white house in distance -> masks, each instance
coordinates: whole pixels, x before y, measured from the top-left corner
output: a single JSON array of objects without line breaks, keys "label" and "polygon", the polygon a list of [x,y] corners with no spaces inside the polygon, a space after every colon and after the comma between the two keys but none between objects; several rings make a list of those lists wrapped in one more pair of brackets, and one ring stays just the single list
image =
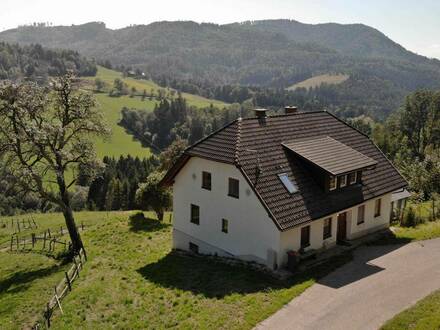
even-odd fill
[{"label": "white house in distance", "polygon": [[328,112],[298,112],[295,107],[286,107],[286,114],[267,117],[265,109],[256,110],[256,117],[236,120],[188,148],[166,175],[162,183],[173,187],[173,246],[177,249],[188,250],[198,253],[232,257],[262,263],[273,269],[283,266],[287,261],[287,250],[301,251],[324,249],[384,228],[389,225],[392,193],[403,189],[408,184],[395,168],[368,137]]}]

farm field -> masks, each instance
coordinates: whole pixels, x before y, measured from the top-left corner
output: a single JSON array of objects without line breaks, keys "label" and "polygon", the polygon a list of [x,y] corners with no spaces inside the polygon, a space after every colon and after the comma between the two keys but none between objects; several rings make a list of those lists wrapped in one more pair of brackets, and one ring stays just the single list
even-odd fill
[{"label": "farm field", "polygon": [[[74,289],[62,302],[64,316],[57,312],[51,321],[54,329],[98,328],[153,329],[172,327],[183,329],[193,328],[198,329],[249,329],[276,311],[315,282],[319,273],[321,277],[347,260],[348,256],[340,257],[318,269],[294,278],[286,282],[280,282],[259,272],[236,266],[230,266],[204,258],[187,256],[171,252],[171,229],[169,214],[165,216],[165,222],[160,223],[149,213],[145,213],[147,220],[140,217],[129,219],[130,212],[80,212],[76,214],[77,222],[83,222],[86,228],[82,234],[89,258],[79,278],[74,284]],[[32,324],[53,292],[53,287],[62,277],[67,266],[39,253],[27,253],[23,254],[0,252],[0,323],[3,329],[11,329]],[[49,226],[58,227],[64,222],[59,214],[34,216],[41,228]]]},{"label": "farm field", "polygon": [[349,75],[341,74],[323,74],[325,75],[320,75],[312,77],[301,82],[295,84],[287,88],[289,90],[294,90],[297,88],[305,88],[307,89],[315,87],[319,87],[322,83],[329,84],[339,84],[345,81],[349,78]]},{"label": "farm field", "polygon": [[[96,146],[97,154],[99,158],[106,156],[118,157],[122,155],[130,155],[134,157],[148,157],[151,152],[149,148],[144,148],[139,141],[134,140],[132,136],[126,133],[125,129],[118,125],[121,116],[120,112],[123,107],[134,108],[152,112],[157,101],[155,99],[151,100],[147,97],[143,102],[139,96],[133,97],[127,96],[111,97],[105,92],[101,93],[94,93],[104,114],[106,120],[112,131],[112,135],[108,141],[104,141],[101,139],[96,139]],[[123,78],[121,73],[116,71],[107,69],[99,66],[96,77],[87,77],[83,79],[89,83],[86,89],[92,89],[95,79],[98,78],[105,82],[108,88],[112,86],[115,79],[120,78],[127,84],[129,88],[135,87],[140,94],[145,89],[148,93],[152,90],[163,89],[153,82],[148,80],[139,80],[132,78]],[[220,101],[211,100],[195,95],[183,93],[183,97],[187,99],[188,104],[198,107],[207,107],[213,104],[214,106],[223,107],[228,105]]]}]

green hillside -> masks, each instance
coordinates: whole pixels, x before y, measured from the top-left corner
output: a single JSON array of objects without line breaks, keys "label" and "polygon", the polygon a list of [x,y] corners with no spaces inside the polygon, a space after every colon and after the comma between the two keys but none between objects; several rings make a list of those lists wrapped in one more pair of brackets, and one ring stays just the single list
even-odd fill
[{"label": "green hillside", "polygon": [[321,75],[315,76],[295,84],[287,88],[289,90],[294,90],[297,88],[304,88],[308,89],[311,88],[318,87],[322,84],[339,84],[345,81],[349,78],[349,75],[341,74],[325,74]]},{"label": "green hillside", "polygon": [[[150,153],[150,149],[142,147],[141,143],[133,139],[133,137],[125,132],[124,128],[118,125],[120,118],[120,112],[123,107],[141,109],[148,111],[152,111],[157,101],[155,99],[151,100],[147,97],[143,102],[139,96],[132,97],[128,96],[111,97],[105,92],[100,93],[94,93],[97,99],[108,123],[112,130],[112,136],[107,142],[100,139],[96,141],[97,152],[99,157],[108,156],[118,157],[122,155],[130,155],[134,157],[147,157]],[[93,90],[93,84],[96,78],[103,80],[107,85],[107,89],[111,87],[115,79],[118,78],[128,85],[129,89],[134,86],[140,94],[144,89],[150,92],[153,88],[155,91],[162,88],[150,80],[139,80],[132,78],[123,78],[121,73],[116,71],[107,69],[99,66],[96,77],[89,77],[83,78],[87,83],[84,89]],[[187,99],[188,104],[198,107],[207,107],[212,104],[218,107],[222,107],[227,104],[219,101],[207,99],[199,96],[183,93],[183,97]]]}]

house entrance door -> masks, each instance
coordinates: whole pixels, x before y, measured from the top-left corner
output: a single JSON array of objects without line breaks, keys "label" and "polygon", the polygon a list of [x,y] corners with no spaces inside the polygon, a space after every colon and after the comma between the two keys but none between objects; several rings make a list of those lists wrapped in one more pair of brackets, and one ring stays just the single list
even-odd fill
[{"label": "house entrance door", "polygon": [[338,214],[337,233],[337,241],[339,242],[344,241],[346,240],[347,222],[347,213],[345,212]]}]

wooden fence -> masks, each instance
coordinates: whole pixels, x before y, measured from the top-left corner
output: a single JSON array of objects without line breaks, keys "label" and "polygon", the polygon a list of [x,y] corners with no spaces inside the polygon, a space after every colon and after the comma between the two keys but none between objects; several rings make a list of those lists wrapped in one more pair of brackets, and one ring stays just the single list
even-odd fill
[{"label": "wooden fence", "polygon": [[59,284],[54,287],[54,294],[51,299],[47,302],[46,307],[43,313],[44,325],[38,322],[34,325],[33,329],[41,329],[43,325],[50,329],[51,323],[51,319],[57,307],[63,315],[64,312],[61,303],[62,299],[72,290],[72,285],[75,280],[79,278],[80,271],[83,269],[83,265],[87,260],[87,255],[84,249],[81,249],[78,254],[74,256],[72,266],[66,271],[63,280]]},{"label": "wooden fence", "polygon": [[19,219],[15,219],[13,218],[9,220],[4,219],[0,219],[0,228],[10,228],[15,229],[15,232],[21,232],[22,230],[31,229],[35,229],[39,228],[33,217],[29,217],[31,218],[23,219],[25,218]]},{"label": "wooden fence", "polygon": [[[62,246],[63,250],[67,250],[70,249],[71,242],[67,243],[66,240],[59,239],[65,234],[69,232],[61,226],[59,230],[55,231],[54,229],[48,229],[38,236],[37,234],[33,233],[27,236],[19,235],[15,233],[11,235],[9,249],[11,252],[16,251],[34,249],[39,240],[42,242],[42,250],[47,250],[51,252],[55,251],[55,246]],[[78,230],[84,231],[84,226],[82,222],[81,225]]]}]

